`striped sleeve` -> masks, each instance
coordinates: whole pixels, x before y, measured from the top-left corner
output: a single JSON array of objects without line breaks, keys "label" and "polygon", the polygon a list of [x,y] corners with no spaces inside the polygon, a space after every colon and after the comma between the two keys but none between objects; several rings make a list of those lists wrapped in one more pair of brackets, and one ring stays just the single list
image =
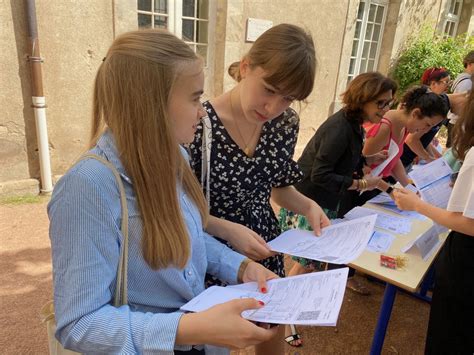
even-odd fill
[{"label": "striped sleeve", "polygon": [[[56,194],[48,208],[50,220],[50,235],[52,246],[54,277],[54,296],[57,325],[56,336],[65,347],[83,353],[141,353],[172,354],[181,313],[153,313],[135,312],[128,306],[116,308],[110,304],[115,286],[116,271],[118,263],[121,237],[118,221],[110,210],[110,198],[100,186],[109,186],[115,182],[111,173],[96,174],[95,177],[76,172],[64,176],[55,189]],[[98,183],[97,179],[105,179]]]}]

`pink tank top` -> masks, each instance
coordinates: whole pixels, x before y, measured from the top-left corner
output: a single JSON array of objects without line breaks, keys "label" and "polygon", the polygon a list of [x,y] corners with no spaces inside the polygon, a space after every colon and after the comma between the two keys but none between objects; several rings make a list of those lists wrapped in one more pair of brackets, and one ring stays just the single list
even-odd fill
[{"label": "pink tank top", "polygon": [[[382,150],[388,150],[390,143],[391,138],[398,144],[399,150],[397,154],[390,162],[382,171],[382,177],[390,176],[393,169],[396,164],[400,159],[400,158],[403,153],[403,146],[408,133],[405,128],[405,132],[400,142],[396,142],[393,138],[393,129],[392,122],[386,118],[382,118],[381,122],[373,125],[366,131],[366,137],[374,137],[378,132],[382,124],[387,124],[390,129],[390,135],[389,139],[387,143]],[[378,165],[372,165],[371,168],[374,168]]]}]

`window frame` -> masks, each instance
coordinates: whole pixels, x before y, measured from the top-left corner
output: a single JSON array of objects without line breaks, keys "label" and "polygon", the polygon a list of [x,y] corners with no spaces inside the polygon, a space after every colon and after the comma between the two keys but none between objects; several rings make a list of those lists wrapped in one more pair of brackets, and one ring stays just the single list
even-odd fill
[{"label": "window frame", "polygon": [[[180,38],[192,48],[195,52],[199,53],[197,50],[198,46],[202,47],[206,47],[206,55],[204,59],[206,64],[209,62],[209,52],[210,42],[209,33],[212,25],[211,20],[211,0],[208,0],[208,11],[207,18],[200,18],[197,16],[198,0],[193,0],[195,3],[194,11],[195,10],[194,17],[186,16],[183,15],[183,0],[166,0],[168,13],[155,12],[154,3],[155,5],[155,0],[150,0],[152,8],[148,11],[138,9],[138,1],[137,4],[137,26],[139,26],[138,21],[138,14],[150,15],[152,17],[151,22],[151,28],[155,28],[154,16],[162,16],[167,18],[167,30],[174,34],[179,38]],[[182,32],[183,20],[192,20],[194,23],[194,37],[196,37],[198,24],[200,22],[207,22],[207,43],[198,42],[197,37],[195,41],[190,41],[183,39]]]},{"label": "window frame", "polygon": [[[366,42],[376,43],[376,51],[375,50],[374,64],[372,70],[376,71],[378,66],[383,38],[384,29],[388,11],[389,1],[387,0],[361,0],[358,5],[355,23],[357,29],[357,22],[361,22],[360,32],[358,38],[355,37],[356,33],[354,33],[351,44],[354,45],[354,41],[357,40],[358,42],[357,52],[355,56],[352,56],[352,46],[349,58],[349,66],[347,76],[347,84],[356,76],[366,71],[366,68],[361,72],[362,53],[363,55],[364,46]],[[379,36],[376,42],[373,41],[373,37],[374,31],[372,26],[372,32],[370,38],[366,39],[370,8],[372,4],[383,7],[382,21],[380,23],[380,27]],[[358,19],[360,4],[365,3],[364,7],[362,19]],[[351,74],[351,61],[355,59],[354,70]],[[369,47],[366,60],[369,60],[371,45]],[[372,23],[375,24],[375,17]],[[376,12],[374,16],[378,15]]]},{"label": "window frame", "polygon": [[[441,29],[443,38],[456,37],[458,27],[460,20],[463,4],[463,0],[448,0],[446,3],[446,15],[444,16],[444,20],[442,24],[442,28]],[[459,3],[458,13],[451,13],[451,9],[455,10],[456,3]],[[454,25],[452,36],[449,32],[451,28],[447,29],[448,24]]]}]

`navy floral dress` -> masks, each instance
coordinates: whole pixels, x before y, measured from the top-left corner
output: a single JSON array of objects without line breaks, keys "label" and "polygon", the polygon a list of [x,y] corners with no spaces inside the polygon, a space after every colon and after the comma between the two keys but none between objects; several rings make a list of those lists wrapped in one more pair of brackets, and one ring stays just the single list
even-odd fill
[{"label": "navy floral dress", "polygon": [[[296,112],[289,108],[280,116],[264,124],[253,156],[249,158],[230,136],[210,103],[205,101],[204,106],[208,114],[212,128],[212,136],[210,166],[210,199],[209,203],[211,215],[244,225],[251,229],[258,234],[266,241],[274,240],[281,232],[278,221],[270,204],[270,195],[272,187],[283,187],[292,185],[302,179],[302,174],[293,158],[299,127],[299,118]],[[190,146],[192,168],[201,182],[202,148],[203,122],[197,128],[195,139]],[[260,263],[280,276],[284,276],[283,255],[279,255],[265,259]],[[220,284],[217,280],[208,280],[207,285]]]}]

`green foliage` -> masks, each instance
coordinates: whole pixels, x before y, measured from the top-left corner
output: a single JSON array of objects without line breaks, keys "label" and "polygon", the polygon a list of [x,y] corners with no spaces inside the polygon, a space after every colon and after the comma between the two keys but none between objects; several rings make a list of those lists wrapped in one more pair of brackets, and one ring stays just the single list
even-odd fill
[{"label": "green foliage", "polygon": [[392,66],[390,75],[399,85],[398,96],[401,96],[411,85],[420,84],[421,77],[425,69],[429,67],[444,67],[449,71],[453,79],[464,70],[462,61],[467,52],[474,49],[474,37],[470,36],[466,38],[466,33],[453,38],[443,38],[438,35],[434,35],[431,27],[425,26],[417,36],[412,37],[409,41],[406,47],[400,54],[394,65]]},{"label": "green foliage", "polygon": [[49,200],[51,196],[35,195],[28,194],[28,195],[17,196],[5,197],[0,198],[0,205],[14,205],[33,204],[38,203]]}]

